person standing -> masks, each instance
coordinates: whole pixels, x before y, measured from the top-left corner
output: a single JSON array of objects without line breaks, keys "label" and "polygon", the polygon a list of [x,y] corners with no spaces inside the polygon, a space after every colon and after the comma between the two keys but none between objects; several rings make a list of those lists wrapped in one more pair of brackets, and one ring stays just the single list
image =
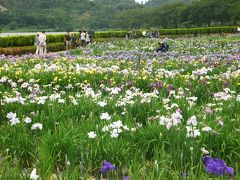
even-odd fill
[{"label": "person standing", "polygon": [[81,46],[84,47],[86,39],[85,32],[83,31],[82,30],[80,34]]},{"label": "person standing", "polygon": [[86,33],[86,43],[89,44],[91,42],[89,33],[87,31]]},{"label": "person standing", "polygon": [[136,32],[135,28],[133,28],[132,33],[132,38],[136,39],[134,38],[136,38]]},{"label": "person standing", "polygon": [[145,37],[146,37],[146,31],[142,31],[142,36]]},{"label": "person standing", "polygon": [[45,40],[43,49],[43,53],[46,54],[47,54],[47,45],[46,40],[47,40],[46,36],[45,31],[43,31],[44,37],[45,35]]},{"label": "person standing", "polygon": [[66,50],[69,50],[71,47],[71,36],[69,32],[67,32],[67,34],[65,36],[65,42]]},{"label": "person standing", "polygon": [[90,44],[91,43],[92,45],[92,37],[94,33],[93,31],[89,31]]},{"label": "person standing", "polygon": [[37,32],[35,39],[34,45],[36,46],[36,50],[35,54],[39,54],[40,52],[40,47],[39,43],[40,45],[39,38],[39,34],[41,33]]},{"label": "person standing", "polygon": [[71,39],[72,43],[72,46],[73,48],[77,48],[77,37],[75,33],[74,32]]},{"label": "person standing", "polygon": [[46,54],[47,52],[47,48],[46,50],[47,45],[46,42],[46,38],[45,31],[43,31],[39,36],[39,40],[40,50],[40,54]]},{"label": "person standing", "polygon": [[157,29],[155,32],[155,38],[159,38],[159,31]]}]

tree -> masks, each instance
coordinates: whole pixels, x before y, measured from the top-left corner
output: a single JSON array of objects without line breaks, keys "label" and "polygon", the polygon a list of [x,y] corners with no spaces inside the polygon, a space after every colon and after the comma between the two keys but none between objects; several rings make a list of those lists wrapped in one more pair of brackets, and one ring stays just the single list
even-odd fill
[{"label": "tree", "polygon": [[8,25],[11,30],[15,30],[16,29],[18,25],[17,22],[13,21],[8,24]]}]

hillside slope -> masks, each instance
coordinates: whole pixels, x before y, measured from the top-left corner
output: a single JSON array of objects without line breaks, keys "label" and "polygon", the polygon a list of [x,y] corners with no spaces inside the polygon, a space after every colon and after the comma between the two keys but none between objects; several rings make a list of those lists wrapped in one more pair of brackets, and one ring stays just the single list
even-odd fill
[{"label": "hillside slope", "polygon": [[2,27],[7,25],[12,29],[19,27],[26,27],[33,26],[39,28],[52,28],[58,30],[64,30],[68,29],[71,30],[79,28],[110,28],[109,22],[114,14],[134,8],[138,6],[134,0],[122,0],[118,1],[112,0],[97,0],[93,1],[85,0],[20,0],[0,0],[0,4],[9,10],[1,13],[0,18],[0,23]]},{"label": "hillside slope", "polygon": [[193,0],[149,0],[147,3],[147,5],[152,6],[157,6],[166,4],[170,3],[174,3],[179,2],[177,3],[182,2],[189,2]]}]

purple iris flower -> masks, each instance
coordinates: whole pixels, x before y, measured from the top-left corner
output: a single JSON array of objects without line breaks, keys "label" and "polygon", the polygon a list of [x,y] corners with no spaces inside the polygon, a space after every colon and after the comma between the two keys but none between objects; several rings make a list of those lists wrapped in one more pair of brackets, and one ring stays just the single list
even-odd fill
[{"label": "purple iris flower", "polygon": [[106,161],[105,159],[104,162],[101,168],[101,171],[103,175],[108,173],[108,171],[113,170],[115,170],[116,167],[112,164],[111,163]]},{"label": "purple iris flower", "polygon": [[224,81],[223,86],[226,87],[230,84],[229,83],[228,81]]},{"label": "purple iris flower", "polygon": [[172,91],[174,89],[173,85],[170,84],[167,88],[168,92]]},{"label": "purple iris flower", "polygon": [[123,179],[126,180],[130,180],[130,178],[131,177],[127,176]]},{"label": "purple iris flower", "polygon": [[234,169],[226,164],[225,161],[221,160],[222,159],[212,158],[208,156],[207,156],[203,158],[203,162],[205,166],[206,171],[210,172],[210,173],[219,175],[223,175],[227,174],[234,175]]}]

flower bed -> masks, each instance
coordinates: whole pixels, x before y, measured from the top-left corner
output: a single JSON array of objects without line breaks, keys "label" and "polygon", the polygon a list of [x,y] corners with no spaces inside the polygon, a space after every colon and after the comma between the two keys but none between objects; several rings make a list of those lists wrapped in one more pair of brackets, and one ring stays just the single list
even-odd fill
[{"label": "flower bed", "polygon": [[0,114],[0,178],[20,179],[29,177],[33,179],[39,177],[43,179],[48,179],[54,174],[60,178],[71,179],[85,178],[140,179],[179,179],[184,178],[195,179],[202,179],[213,178],[219,175],[229,178],[239,178],[240,112],[240,75],[239,36],[235,35],[228,36],[205,36],[193,38],[164,39],[170,44],[170,52],[164,53],[156,53],[157,39],[118,40],[104,43],[95,43],[83,49],[73,50],[66,54],[56,54],[43,56],[27,55],[20,57],[12,57],[0,56],[0,96],[2,100]]}]

